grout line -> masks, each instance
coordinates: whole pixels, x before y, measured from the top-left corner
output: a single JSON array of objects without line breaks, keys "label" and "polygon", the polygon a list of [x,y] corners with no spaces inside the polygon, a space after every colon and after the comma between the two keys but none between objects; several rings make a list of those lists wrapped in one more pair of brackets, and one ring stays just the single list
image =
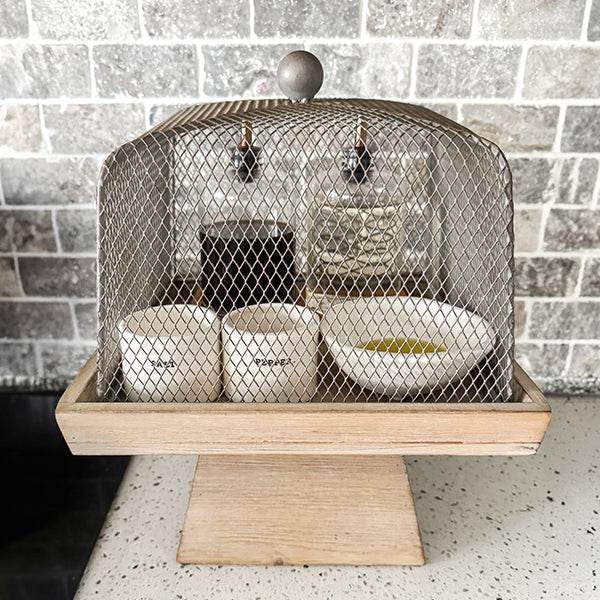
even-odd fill
[{"label": "grout line", "polygon": [[203,45],[199,43],[196,44],[197,64],[197,97],[195,101],[202,100],[204,97],[204,86],[206,81],[205,64],[203,50]]},{"label": "grout line", "polygon": [[[540,222],[540,228],[537,247],[538,252],[544,253],[544,243],[546,228],[552,204],[555,199],[554,197],[552,202],[545,202],[542,206],[542,212]],[[558,189],[562,167],[562,162],[558,161],[552,166],[550,173],[549,181],[553,182],[555,186],[555,189]]]},{"label": "grout line", "polygon": [[44,376],[44,372],[42,360],[40,347],[37,339],[33,339],[31,340],[22,340],[25,341],[29,341],[33,345],[36,369],[38,377],[43,378]]},{"label": "grout line", "polygon": [[[408,100],[414,100],[416,96],[418,57],[420,46],[420,42],[413,42],[412,47],[412,52],[410,74],[410,84],[408,96]],[[419,102],[423,102],[423,99],[419,99]]]},{"label": "grout line", "polygon": [[479,10],[480,0],[473,0],[472,10],[471,29],[470,34],[468,40],[474,40],[478,39],[480,27],[479,26],[479,21],[478,16]]},{"label": "grout line", "polygon": [[18,286],[20,294],[24,295],[25,294],[22,282],[20,271],[19,262],[16,255],[14,257],[13,255],[14,268]]},{"label": "grout line", "polygon": [[[259,37],[255,34],[241,37],[208,38],[204,37],[160,37],[116,38],[92,40],[94,44],[102,46],[119,45],[125,46],[146,45],[154,45],[159,46],[192,44],[201,42],[216,46],[243,46],[251,42],[256,42],[260,45],[302,44],[306,39],[312,44],[360,44],[361,38],[356,36],[322,37],[291,36],[283,38],[277,37]],[[365,41],[372,44],[387,43],[405,43],[417,40],[434,45],[475,46],[513,46],[530,40],[528,38],[516,39],[491,39],[469,38],[452,39],[448,38],[403,37],[393,36],[366,36]],[[0,46],[22,45],[29,43],[52,46],[61,45],[80,45],[91,40],[76,38],[67,38],[63,39],[32,37],[32,41],[25,38],[0,38]],[[556,47],[595,48],[600,48],[600,40],[595,41],[572,39],[547,39],[541,38],[533,40],[535,44]],[[251,3],[251,10],[253,13],[254,3]]]},{"label": "grout line", "polygon": [[72,299],[70,299],[68,303],[72,321],[74,335],[73,340],[76,341],[80,341],[81,339],[76,316],[74,306]]},{"label": "grout line", "polygon": [[95,252],[82,253],[66,252],[43,253],[37,252],[28,253],[18,252],[11,253],[7,252],[0,252],[0,257],[16,256],[18,258],[39,258],[56,259],[58,258],[63,259],[67,258],[72,259],[90,259],[90,258],[94,259],[98,257]]},{"label": "grout line", "polygon": [[597,344],[599,340],[594,338],[584,339],[553,338],[547,339],[530,338],[526,339],[520,338],[518,343],[537,344],[541,345],[544,344],[550,345],[569,344],[577,344],[586,345]]},{"label": "grout line", "polygon": [[0,154],[0,159],[14,158],[25,159],[34,159],[45,158],[54,160],[65,159],[86,159],[88,158],[100,160],[105,158],[107,154],[101,153],[91,153],[87,154],[71,153],[58,153],[60,152],[52,153],[51,155],[45,152],[27,152],[15,151],[11,154]]},{"label": "grout line", "polygon": [[256,40],[255,27],[255,7],[254,0],[248,0],[249,4],[249,36],[250,40]]},{"label": "grout line", "polygon": [[584,259],[598,256],[599,252],[597,248],[591,248],[584,251],[539,251],[534,251],[530,252],[522,251],[515,253],[515,258],[569,258],[574,259],[579,258]]},{"label": "grout line", "polygon": [[90,74],[90,89],[91,99],[92,97],[95,101],[98,97],[96,80],[95,73],[95,62],[93,54],[93,44],[89,43],[88,45],[88,54]]},{"label": "grout line", "polygon": [[523,158],[528,159],[532,158],[545,159],[553,159],[584,158],[592,158],[597,160],[600,159],[600,154],[592,152],[572,152],[564,151],[556,152],[551,150],[549,151],[518,152],[507,152],[506,155],[509,160]]},{"label": "grout line", "polygon": [[573,292],[573,296],[581,298],[581,291],[583,283],[584,272],[586,263],[587,262],[584,257],[582,257],[579,271],[578,276],[575,287]]},{"label": "grout line", "polygon": [[[568,195],[569,204],[575,203],[577,191],[578,190],[580,173],[581,169],[581,159],[577,157],[574,161],[572,172],[573,176],[569,190]],[[552,207],[556,207],[555,202]]]},{"label": "grout line", "polygon": [[17,205],[7,204],[0,207],[0,212],[5,210],[16,211],[39,211],[50,210],[54,208],[62,210],[70,210],[91,209],[95,209],[95,203],[75,204],[60,204],[55,204],[24,205]]},{"label": "grout line", "polygon": [[559,112],[556,129],[556,133],[555,140],[553,146],[553,150],[558,153],[560,152],[560,148],[566,115],[567,107],[570,104],[564,103],[559,106]]},{"label": "grout line", "polygon": [[362,42],[367,39],[367,26],[368,4],[368,0],[361,0],[360,7],[360,26],[359,38]]},{"label": "grout line", "polygon": [[96,302],[96,297],[79,297],[75,298],[71,297],[37,296],[9,297],[2,296],[4,297],[0,297],[0,303],[36,303],[40,304],[53,303],[65,303],[72,299],[76,299],[79,303],[90,302]]},{"label": "grout line", "polygon": [[62,245],[60,239],[56,217],[56,208],[53,207],[50,212],[51,212],[51,220],[54,233],[56,247],[57,249],[57,253],[62,255]]},{"label": "grout line", "polygon": [[463,119],[463,103],[462,101],[458,101],[456,102],[457,114],[457,122],[461,123]]},{"label": "grout line", "polygon": [[519,300],[524,303],[525,321],[522,335],[518,339],[519,342],[529,342],[529,333],[531,314],[531,310],[532,302],[527,298]]},{"label": "grout line", "polygon": [[514,341],[517,344],[529,344],[538,346],[547,345],[564,345],[569,344],[569,346],[580,345],[595,345],[599,341],[593,338],[583,340],[579,339],[567,339],[563,338],[557,339],[543,339],[531,338],[525,339],[521,337]]},{"label": "grout line", "polygon": [[522,51],[518,67],[516,80],[515,87],[515,91],[512,100],[515,104],[521,104],[523,101],[522,92],[524,81],[524,76],[527,58],[531,45],[531,44],[525,42],[522,46]]},{"label": "grout line", "polygon": [[544,247],[545,231],[550,211],[550,203],[545,203],[542,207],[542,213],[540,221],[540,229],[537,246],[536,254],[548,255],[544,251]]},{"label": "grout line", "polygon": [[586,0],[584,10],[582,23],[582,27],[580,37],[580,41],[585,42],[587,41],[587,32],[589,24],[592,5],[592,0]]},{"label": "grout line", "polygon": [[137,0],[137,7],[138,19],[140,30],[140,35],[142,40],[148,40],[149,38],[145,25],[145,21],[144,17],[143,10],[142,0]]},{"label": "grout line", "polygon": [[31,0],[25,0],[25,4],[27,17],[28,27],[28,40],[30,40],[38,38],[37,32],[37,28],[33,19]]},{"label": "grout line", "polygon": [[568,341],[568,349],[564,367],[561,373],[560,377],[565,377],[568,373],[571,367],[574,347],[574,343],[572,341]]},{"label": "grout line", "polygon": [[599,195],[600,197],[600,164],[597,169],[595,185],[592,193],[592,197],[591,202],[589,206],[592,207],[598,207],[600,204]]},{"label": "grout line", "polygon": [[147,100],[144,100],[143,104],[144,110],[144,122],[146,131],[150,129],[151,128],[150,121],[150,116],[151,102]]},{"label": "grout line", "polygon": [[42,104],[38,102],[38,112],[40,124],[40,130],[42,141],[42,147],[45,148],[45,154],[52,155],[52,144],[47,130],[45,121],[45,117]]},{"label": "grout line", "polygon": [[588,303],[595,304],[600,302],[600,297],[584,297],[566,296],[560,297],[538,296],[515,296],[515,300],[548,303]]},{"label": "grout line", "polygon": [[0,338],[0,343],[17,344],[28,343],[35,344],[39,343],[42,345],[55,344],[63,346],[79,346],[86,345],[90,343],[95,343],[96,339],[79,338],[81,339],[67,338],[26,338]]}]

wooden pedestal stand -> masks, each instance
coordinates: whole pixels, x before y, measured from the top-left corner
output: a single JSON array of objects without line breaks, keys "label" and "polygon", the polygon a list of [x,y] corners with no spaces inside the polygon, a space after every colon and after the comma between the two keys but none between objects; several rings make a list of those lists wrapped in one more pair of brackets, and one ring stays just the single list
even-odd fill
[{"label": "wooden pedestal stand", "polygon": [[416,565],[425,562],[402,455],[499,455],[534,454],[550,421],[550,409],[539,389],[515,363],[516,402],[506,403],[335,403],[283,404],[183,403],[179,404],[109,403],[99,400],[95,394],[96,358],[94,354],[61,398],[55,416],[73,454],[190,454],[199,456],[178,556],[179,562],[211,564],[339,564]]}]

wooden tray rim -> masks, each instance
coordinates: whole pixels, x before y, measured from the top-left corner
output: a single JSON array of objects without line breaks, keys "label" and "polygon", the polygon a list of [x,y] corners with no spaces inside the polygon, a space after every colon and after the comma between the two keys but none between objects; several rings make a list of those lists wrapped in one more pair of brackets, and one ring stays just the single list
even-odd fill
[{"label": "wooden tray rim", "polygon": [[95,396],[96,364],[96,352],[94,352],[61,397],[56,409],[58,415],[71,412],[153,413],[158,412],[176,413],[221,412],[251,413],[262,412],[290,413],[383,412],[399,413],[412,412],[427,412],[438,413],[447,411],[452,413],[493,412],[550,412],[550,408],[542,392],[517,362],[514,363],[515,382],[523,389],[523,396],[521,401],[492,403],[466,402],[449,403],[445,402],[397,402],[367,403],[353,402],[263,403],[249,402],[245,403],[223,402],[206,403],[202,402],[163,403],[139,402],[109,402],[97,400]]}]

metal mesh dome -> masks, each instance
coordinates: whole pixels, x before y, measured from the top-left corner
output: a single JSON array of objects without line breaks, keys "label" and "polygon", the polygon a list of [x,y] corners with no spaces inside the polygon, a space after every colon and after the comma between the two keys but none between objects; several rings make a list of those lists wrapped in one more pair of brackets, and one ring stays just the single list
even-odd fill
[{"label": "metal mesh dome", "polygon": [[[98,272],[99,276],[98,393],[109,400],[136,399],[198,401],[198,387],[181,385],[173,373],[192,372],[208,400],[378,402],[512,401],[513,397],[513,215],[511,175],[504,156],[496,146],[450,120],[421,107],[386,101],[324,99],[305,104],[274,100],[209,104],[188,108],[110,155],[102,168],[98,199]],[[198,332],[166,310],[163,321],[140,325],[142,311],[164,303],[206,307],[242,334],[237,348],[222,325],[217,365],[208,362]],[[294,352],[291,347],[271,345],[272,357],[257,343],[249,364],[235,352],[249,352],[258,338],[276,339],[292,305],[314,313],[319,329],[316,353]],[[357,145],[357,122],[363,127],[370,160],[366,177],[354,181],[344,172],[349,150]],[[243,130],[251,133],[253,177],[241,177],[231,160]],[[137,313],[138,351],[125,366],[128,349],[123,346],[123,319]],[[244,307],[269,303],[276,317],[254,325],[242,316]],[[176,395],[155,393],[177,385]],[[293,327],[303,327],[302,316]]]}]

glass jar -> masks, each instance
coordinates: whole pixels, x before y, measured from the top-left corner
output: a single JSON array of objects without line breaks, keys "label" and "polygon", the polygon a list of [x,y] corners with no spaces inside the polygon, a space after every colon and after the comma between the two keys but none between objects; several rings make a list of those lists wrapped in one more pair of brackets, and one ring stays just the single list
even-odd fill
[{"label": "glass jar", "polygon": [[309,306],[322,311],[333,297],[381,295],[395,293],[399,275],[400,259],[404,237],[403,229],[402,198],[398,195],[391,195],[384,189],[364,191],[360,184],[350,184],[345,193],[339,194],[333,190],[327,193],[317,193],[309,204],[308,251],[306,301]]}]

